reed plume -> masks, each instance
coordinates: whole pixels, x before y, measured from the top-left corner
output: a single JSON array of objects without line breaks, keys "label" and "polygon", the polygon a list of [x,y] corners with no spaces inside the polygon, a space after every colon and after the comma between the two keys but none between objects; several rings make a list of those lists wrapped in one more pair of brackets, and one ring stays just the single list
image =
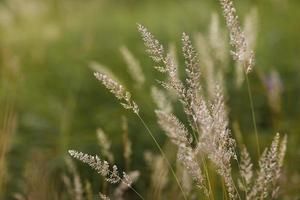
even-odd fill
[{"label": "reed plume", "polygon": [[244,33],[241,28],[237,14],[232,0],[219,0],[222,7],[224,16],[226,21],[227,27],[229,31],[230,39],[230,44],[232,45],[233,49],[231,52],[233,59],[243,64],[245,67],[246,72],[248,73],[252,70],[254,63],[254,53],[252,49],[250,49],[248,44]]},{"label": "reed plume", "polygon": [[123,58],[126,63],[128,73],[130,74],[132,78],[135,82],[138,87],[138,88],[142,87],[145,81],[145,77],[139,62],[130,51],[127,47],[123,46],[120,49],[121,55],[122,53]]},{"label": "reed plume", "polygon": [[94,75],[106,88],[110,90],[110,92],[114,94],[116,98],[120,100],[121,102],[122,100],[121,105],[126,109],[132,110],[134,113],[138,114],[139,112],[139,108],[137,104],[131,98],[131,93],[127,91],[126,90],[123,86],[116,81],[112,79],[106,75],[98,72],[95,72]]},{"label": "reed plume", "polygon": [[69,154],[73,157],[81,161],[82,162],[87,164],[105,178],[106,181],[113,184],[119,183],[121,182],[129,186],[130,186],[132,182],[129,176],[124,172],[120,176],[118,169],[116,165],[110,166],[108,162],[104,160],[102,160],[96,155],[94,156],[75,151],[76,150],[69,150]]}]

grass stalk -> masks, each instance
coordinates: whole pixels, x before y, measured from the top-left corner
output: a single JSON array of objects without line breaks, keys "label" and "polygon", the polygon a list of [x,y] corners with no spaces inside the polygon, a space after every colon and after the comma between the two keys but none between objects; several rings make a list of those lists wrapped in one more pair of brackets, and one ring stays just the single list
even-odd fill
[{"label": "grass stalk", "polygon": [[250,103],[252,119],[253,123],[254,130],[255,132],[256,142],[258,158],[260,157],[260,147],[258,134],[256,120],[254,108],[252,92],[251,91],[251,87],[250,82],[248,76],[248,75],[245,70],[245,77],[247,85],[248,94]]},{"label": "grass stalk", "polygon": [[179,188],[181,191],[184,199],[187,200],[187,198],[182,187],[180,182],[174,170],[166,156],[164,152],[159,144],[151,131],[145,122],[139,114],[138,113],[136,114],[143,125],[153,140],[159,150],[161,154],[165,160],[169,168],[177,183]]}]

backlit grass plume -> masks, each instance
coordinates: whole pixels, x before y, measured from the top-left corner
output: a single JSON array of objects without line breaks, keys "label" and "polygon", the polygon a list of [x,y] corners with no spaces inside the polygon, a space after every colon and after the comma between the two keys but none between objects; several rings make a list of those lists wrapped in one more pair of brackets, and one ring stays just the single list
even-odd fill
[{"label": "backlit grass plume", "polygon": [[232,56],[233,56],[234,60],[241,62],[245,67],[246,72],[248,73],[252,70],[254,63],[254,52],[250,49],[243,31],[241,28],[239,20],[232,0],[220,0],[220,3],[222,7],[224,16],[225,16],[227,27],[229,31],[230,39],[230,44],[232,45],[233,49],[231,52]]},{"label": "backlit grass plume", "polygon": [[[227,190],[227,194],[230,199],[240,199],[242,195],[236,186],[236,182],[233,177],[232,161],[237,159],[235,144],[235,140],[231,135],[231,130],[228,128],[229,124],[223,89],[221,85],[216,84],[212,97],[208,100],[203,94],[200,84],[200,79],[206,77],[201,77],[199,62],[195,51],[188,35],[184,33],[182,38],[183,48],[183,55],[185,59],[185,64],[186,78],[184,84],[175,74],[177,67],[169,56],[164,56],[163,47],[145,27],[139,25],[138,27],[149,55],[155,62],[160,64],[160,67],[155,67],[161,72],[167,74],[167,81],[161,81],[162,85],[167,89],[175,91],[180,101],[189,120],[189,124],[193,131],[193,134],[189,132],[179,120],[174,115],[161,111],[157,111],[158,121],[160,125],[167,135],[178,147],[178,158],[194,180],[197,185],[203,188],[208,198],[212,197],[209,178],[207,173],[203,174],[200,166],[197,161],[197,157],[205,155],[216,168],[216,172],[223,178]],[[276,178],[275,172],[269,173],[269,167],[261,167],[261,175],[258,175],[257,181],[251,185],[252,177],[252,165],[248,154],[243,150],[242,163],[239,167],[241,176],[244,184],[243,189],[246,193],[246,198],[251,199],[258,193],[262,193],[263,199],[268,197],[267,192]],[[279,161],[279,154],[276,150],[276,141],[280,140],[278,134],[274,140],[271,148],[273,157],[267,157],[263,155],[260,163],[264,165],[267,163],[274,163]],[[194,146],[191,141],[191,138],[195,138]],[[239,36],[242,44],[243,36],[236,34]],[[266,177],[273,180],[262,181]],[[236,27],[230,27],[237,29],[233,31],[240,30]],[[237,46],[240,41],[235,41]],[[227,15],[234,15],[234,12]],[[243,50],[239,49],[239,54]],[[206,184],[203,180],[208,180]],[[206,167],[203,160],[202,164]],[[252,189],[248,188],[252,185]]]},{"label": "backlit grass plume", "polygon": [[[198,35],[197,39],[198,45],[204,44],[217,54],[214,59],[205,57],[210,54],[203,47],[199,56],[193,44],[192,39],[187,33],[182,33],[182,55],[184,62],[183,68],[185,72],[182,79],[179,73],[179,63],[175,59],[174,53],[168,53],[163,46],[145,26],[138,24],[138,29],[149,57],[153,60],[156,69],[164,75],[164,79],[157,81],[168,91],[165,92],[155,87],[152,88],[152,96],[158,108],[155,112],[160,126],[177,150],[176,162],[181,164],[184,174],[194,181],[194,186],[201,191],[201,197],[208,199],[215,199],[215,193],[211,177],[216,175],[220,177],[223,188],[223,197],[231,199],[245,199],[249,200],[277,198],[279,187],[278,181],[280,177],[286,148],[287,136],[281,139],[279,133],[275,136],[270,147],[260,155],[259,144],[257,145],[259,158],[258,169],[254,168],[251,157],[245,146],[241,152],[237,154],[236,141],[231,132],[228,110],[226,103],[225,85],[223,79],[223,70],[208,69],[210,67],[214,68],[216,64],[223,64],[227,63],[225,53],[226,47],[223,43],[217,44],[223,34],[219,29],[219,23],[215,14],[213,16],[208,43],[203,35]],[[139,113],[139,106],[131,99],[131,94],[119,83],[103,73],[95,72],[96,78],[117,97],[125,108],[133,111],[142,123],[160,151],[161,155],[156,158],[149,153],[145,154],[146,160],[152,170],[151,183],[158,192],[149,196],[157,198],[171,181],[164,172],[168,170],[172,173],[184,199],[198,194],[192,190],[190,186],[182,186],[186,181],[179,181],[176,170],[171,164],[166,154]],[[245,65],[245,72],[249,73],[252,69],[254,64],[254,54],[252,50],[253,44],[249,44],[240,26],[236,11],[231,0],[220,0],[230,37],[230,43],[233,48],[231,52],[233,59]],[[71,156],[89,165],[105,178],[110,183],[122,183],[114,193],[115,199],[122,199],[120,194],[131,185],[137,174],[131,176],[124,173],[120,175],[117,166],[111,167],[108,163],[97,156],[93,156],[72,150],[68,151]],[[143,78],[138,63],[127,49],[123,48],[122,52],[129,66],[129,71],[136,76],[134,81],[142,83]],[[184,114],[183,119],[176,115],[172,103],[166,94],[167,92],[176,94],[175,100],[181,103]],[[256,125],[251,93],[249,83],[247,78],[249,95],[251,104],[253,121],[257,137]],[[102,146],[109,150],[110,144],[102,136]],[[201,64],[205,64],[206,71],[203,76]],[[202,83],[207,83],[206,87],[202,87]],[[101,194],[102,199],[109,198]],[[190,180],[185,176],[185,180]],[[139,197],[143,197],[136,192]]]},{"label": "backlit grass plume", "polygon": [[120,84],[111,78],[104,74],[97,72],[95,72],[94,75],[106,88],[110,90],[110,92],[114,94],[117,99],[121,100],[121,104],[125,109],[129,109],[133,111],[134,113],[138,114],[139,112],[139,108],[137,104],[131,98],[131,93],[125,90],[125,88]]},{"label": "backlit grass plume", "polygon": [[96,173],[98,173],[104,177],[107,182],[114,184],[122,182],[130,186],[132,182],[127,174],[124,171],[121,176],[116,165],[113,165],[110,169],[110,166],[108,162],[104,160],[101,160],[98,156],[94,156],[75,151],[76,150],[69,150],[69,154],[73,157],[81,161],[82,162],[87,164],[92,168],[98,172]]}]

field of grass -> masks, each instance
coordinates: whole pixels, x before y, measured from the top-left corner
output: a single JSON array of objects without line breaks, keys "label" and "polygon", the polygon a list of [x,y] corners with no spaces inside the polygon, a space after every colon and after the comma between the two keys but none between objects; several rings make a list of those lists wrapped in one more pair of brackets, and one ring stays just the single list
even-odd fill
[{"label": "field of grass", "polygon": [[[88,0],[84,1],[74,0],[0,0],[0,199],[60,199],[75,199],[68,194],[68,190],[62,176],[73,177],[80,176],[84,187],[89,184],[93,195],[97,196],[100,191],[106,194],[112,193],[113,188],[91,169],[77,161],[68,165],[68,149],[74,149],[94,155],[103,155],[103,144],[97,140],[96,129],[101,128],[111,142],[110,150],[114,155],[114,164],[125,170],[138,170],[141,175],[133,187],[147,199],[182,199],[170,172],[165,188],[155,185],[153,177],[155,169],[145,159],[146,152],[151,152],[154,157],[160,155],[158,150],[140,121],[132,112],[124,109],[114,97],[93,75],[92,63],[99,63],[107,67],[132,94],[140,109],[140,114],[166,153],[172,164],[176,165],[176,146],[172,144],[158,124],[155,113],[156,105],[151,96],[151,86],[161,87],[157,81],[164,77],[153,68],[154,64],[145,52],[145,48],[137,28],[137,23],[144,25],[154,34],[165,47],[172,45],[176,47],[181,77],[184,77],[184,60],[181,55],[181,38],[183,31],[191,35],[192,41],[197,41],[198,34],[209,35],[212,14],[217,13],[222,29],[226,32],[225,43],[229,44],[228,34],[219,1],[203,0],[124,0]],[[252,72],[248,76],[250,82],[259,141],[261,150],[270,145],[276,133],[288,136],[287,151],[280,181],[279,199],[300,199],[300,181],[300,78],[300,25],[300,0],[248,0],[242,1],[234,0],[241,23],[253,7],[257,12],[257,35],[255,48],[256,62]],[[228,59],[226,72],[223,78],[226,104],[228,108],[229,125],[238,147],[242,142],[247,146],[256,169],[258,160],[256,140],[252,120],[246,81],[237,86],[236,63],[232,60],[228,47],[227,55]],[[138,60],[145,76],[145,83],[139,87],[129,72],[119,49],[125,45]],[[214,171],[213,165],[209,164],[209,168],[215,199],[226,199],[220,178]],[[124,132],[128,132],[132,150],[130,161],[124,158]],[[188,126],[188,122],[179,103],[173,103],[174,112]],[[157,183],[163,185],[164,172],[157,171]],[[139,199],[133,192],[127,190],[125,199]],[[193,187],[193,195],[203,197],[197,189]],[[156,163],[160,169],[158,159],[152,158],[152,164]],[[90,199],[86,191],[84,199]],[[205,62],[200,55],[200,63]],[[160,168],[168,169],[167,165]]]}]

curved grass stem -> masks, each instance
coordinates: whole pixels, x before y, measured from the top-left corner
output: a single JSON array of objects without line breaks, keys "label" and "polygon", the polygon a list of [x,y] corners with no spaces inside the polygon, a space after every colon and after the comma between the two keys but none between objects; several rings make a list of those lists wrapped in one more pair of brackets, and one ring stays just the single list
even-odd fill
[{"label": "curved grass stem", "polygon": [[159,150],[161,154],[165,160],[169,168],[177,183],[179,188],[181,191],[184,199],[187,200],[187,198],[182,187],[180,182],[174,170],[166,156],[164,152],[159,144],[151,131],[145,122],[139,114],[137,112],[136,116],[137,115],[143,125],[144,126],[151,137]]},{"label": "curved grass stem", "polygon": [[246,80],[248,93],[250,104],[252,117],[253,125],[255,133],[256,141],[257,150],[258,158],[260,157],[260,147],[257,128],[256,121],[256,119],[254,109],[253,99],[252,95],[251,88],[248,76],[246,72],[245,71],[245,76]]}]

